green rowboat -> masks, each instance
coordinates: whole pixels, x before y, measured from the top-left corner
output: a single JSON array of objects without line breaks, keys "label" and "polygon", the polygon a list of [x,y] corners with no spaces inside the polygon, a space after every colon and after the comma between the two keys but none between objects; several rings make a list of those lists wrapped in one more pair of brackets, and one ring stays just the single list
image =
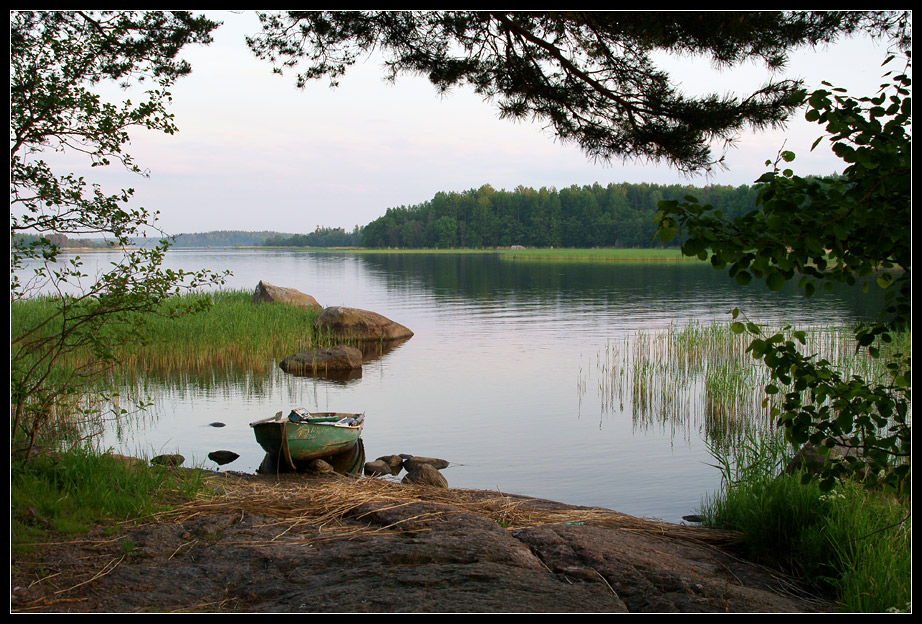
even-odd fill
[{"label": "green rowboat", "polygon": [[325,412],[313,413],[303,409],[295,409],[286,416],[280,411],[274,417],[250,423],[258,443],[270,455],[279,459],[292,468],[311,460],[330,456],[345,452],[354,446],[360,435],[364,424],[364,414],[360,414]]}]

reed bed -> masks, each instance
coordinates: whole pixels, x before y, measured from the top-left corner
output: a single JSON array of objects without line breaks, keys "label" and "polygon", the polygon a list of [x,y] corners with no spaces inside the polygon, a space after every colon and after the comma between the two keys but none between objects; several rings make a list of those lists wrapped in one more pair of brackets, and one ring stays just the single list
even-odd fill
[{"label": "reed bed", "polygon": [[[315,328],[317,312],[279,303],[252,303],[252,294],[244,289],[192,294],[170,297],[157,311],[144,316],[142,325],[134,326],[137,317],[113,318],[113,326],[99,329],[117,336],[128,328],[131,334],[110,340],[114,360],[98,358],[89,342],[61,350],[48,366],[48,387],[58,395],[40,405],[28,395],[23,404],[27,414],[41,414],[41,433],[78,438],[100,430],[109,419],[144,406],[153,386],[165,386],[183,392],[199,387],[220,391],[222,386],[245,387],[256,394],[273,382],[277,361],[296,352],[330,344],[330,339]],[[62,333],[61,302],[52,296],[40,296],[11,302],[11,337],[24,336],[55,342]],[[16,380],[49,353],[29,350],[28,345],[11,344],[11,383],[14,389]],[[175,315],[177,309],[204,302],[209,305],[197,313]],[[24,422],[26,428],[32,427],[32,421]],[[10,404],[17,402],[13,393]]]},{"label": "reed bed", "polygon": [[[597,384],[603,414],[620,412],[629,407],[637,427],[645,429],[657,424],[675,429],[689,427],[692,422],[704,428],[708,439],[732,441],[769,424],[772,402],[766,401],[765,386],[771,381],[769,372],[761,360],[754,359],[747,351],[752,336],[731,331],[729,323],[704,324],[692,320],[684,325],[672,324],[662,331],[639,332],[608,343],[596,358]],[[815,353],[832,363],[846,378],[855,375],[871,380],[883,380],[887,374],[884,361],[856,355],[854,338],[850,327],[822,326],[806,329],[806,343],[802,348],[804,352]],[[580,369],[578,389],[582,398],[588,389],[592,368]],[[887,349],[911,352],[911,336],[907,334],[900,337]],[[782,387],[779,397],[792,389]],[[767,328],[771,334],[779,329]]]},{"label": "reed bed", "polygon": [[[717,546],[739,544],[741,536],[738,532],[674,524],[639,518],[604,509],[588,508],[549,508],[536,500],[489,491],[433,488],[378,479],[340,477],[270,481],[259,479],[225,479],[215,488],[205,489],[216,493],[201,496],[157,517],[161,521],[186,521],[199,516],[231,514],[245,514],[266,519],[267,525],[279,527],[274,541],[297,537],[299,543],[340,539],[392,531],[412,531],[427,530],[421,521],[445,514],[468,512],[488,517],[509,530],[552,524],[591,524],[630,532],[663,536]],[[427,503],[426,511],[383,527],[362,523],[363,516],[375,511],[413,505],[417,503]],[[439,504],[440,508],[432,508],[431,503]]]},{"label": "reed bed", "polygon": [[317,347],[324,340],[314,328],[317,312],[283,304],[267,303],[253,304],[251,291],[231,290],[205,294],[194,294],[176,298],[169,302],[164,312],[197,298],[208,298],[211,305],[203,312],[175,319],[166,314],[153,316],[148,320],[146,344],[126,349],[120,356],[127,372],[150,372],[167,375],[176,372],[191,373],[214,370],[264,372],[278,360],[293,353]]},{"label": "reed bed", "polygon": [[[213,371],[264,373],[280,359],[297,352],[327,345],[328,340],[315,330],[316,312],[282,304],[269,303],[255,304],[251,301],[252,293],[245,290],[228,290],[211,293],[192,293],[171,298],[157,312],[146,317],[143,331],[136,342],[116,346],[115,354],[119,362],[119,371],[126,379],[141,373],[165,376],[209,374]],[[11,331],[14,336],[24,328],[36,326],[55,313],[55,300],[49,297],[39,297],[11,304]],[[174,318],[172,314],[178,308],[204,300],[210,305],[203,311]],[[69,356],[71,365],[78,366],[94,357],[89,352],[75,352]],[[48,331],[56,331],[50,325]]]}]

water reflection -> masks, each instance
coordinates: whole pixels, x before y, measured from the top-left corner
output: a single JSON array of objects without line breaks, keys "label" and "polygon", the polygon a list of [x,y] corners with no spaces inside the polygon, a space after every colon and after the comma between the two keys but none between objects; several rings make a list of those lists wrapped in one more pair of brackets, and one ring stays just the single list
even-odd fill
[{"label": "water reflection", "polygon": [[[727,432],[742,432],[762,418],[744,402],[746,393],[759,391],[759,382],[742,380],[738,390],[707,390],[706,377],[721,380],[716,364],[701,378],[683,380],[676,375],[702,358],[666,366],[672,356],[649,352],[649,375],[634,377],[633,339],[641,332],[653,336],[691,321],[726,321],[731,309],[739,307],[756,322],[843,326],[876,314],[878,302],[843,289],[808,299],[791,287],[777,294],[753,285],[743,289],[709,266],[692,263],[626,263],[508,262],[489,255],[407,254],[312,254],[292,252],[182,252],[168,258],[178,267],[230,268],[235,274],[227,288],[253,289],[260,279],[309,293],[324,305],[340,305],[376,311],[416,332],[410,341],[366,354],[361,378],[344,381],[287,375],[272,361],[260,372],[234,369],[150,372],[136,386],[155,402],[154,417],[108,433],[106,445],[156,453],[177,450],[196,464],[217,447],[240,453],[234,469],[256,472],[266,459],[248,423],[294,407],[367,414],[361,450],[374,457],[402,453],[444,457],[453,464],[444,474],[453,487],[491,488],[678,521],[700,503],[701,496],[720,482],[705,443]],[[535,465],[559,464],[565,457],[564,468],[535,469]],[[218,429],[202,427],[218,419],[228,425]],[[609,349],[616,348],[624,355],[616,364]]]},{"label": "water reflection", "polygon": [[381,278],[391,292],[425,293],[441,303],[492,308],[491,303],[513,306],[524,304],[545,309],[549,306],[561,311],[576,305],[599,311],[615,308],[623,315],[645,316],[663,310],[663,318],[674,320],[670,315],[688,308],[698,314],[724,313],[735,307],[742,309],[754,320],[784,318],[791,322],[826,320],[810,311],[831,310],[861,319],[876,318],[882,308],[882,297],[863,293],[861,283],[854,286],[836,285],[832,291],[820,291],[808,300],[792,280],[777,294],[757,282],[744,287],[706,263],[683,261],[654,261],[598,262],[527,260],[512,261],[497,255],[461,254],[372,254],[355,256],[370,272]]},{"label": "water reflection", "polygon": [[[365,462],[365,454],[364,443],[361,436],[350,449],[338,454],[322,458],[324,462],[330,465],[336,473],[346,476],[355,477],[362,475]],[[282,458],[266,453],[256,472],[260,474],[282,474],[311,472],[315,469],[307,465],[292,468]]]}]

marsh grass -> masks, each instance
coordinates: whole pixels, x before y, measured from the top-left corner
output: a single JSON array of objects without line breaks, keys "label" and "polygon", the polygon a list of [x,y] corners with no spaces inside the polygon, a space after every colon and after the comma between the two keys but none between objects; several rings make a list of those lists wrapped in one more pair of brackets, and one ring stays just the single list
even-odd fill
[{"label": "marsh grass", "polygon": [[781,474],[782,468],[791,457],[791,450],[775,431],[748,436],[731,451],[713,446],[709,448],[722,477],[720,491],[704,499],[700,513],[709,527],[742,532],[748,558],[800,576],[815,589],[833,597],[844,612],[866,612],[901,611],[911,609],[911,519],[908,504],[886,492],[867,489],[854,481],[840,481],[832,492],[821,491],[816,480],[803,484],[799,474]]},{"label": "marsh grass", "polygon": [[[167,385],[171,388],[207,387],[217,390],[223,385],[244,383],[258,391],[260,385],[271,382],[269,373],[280,359],[302,350],[329,345],[330,339],[315,328],[317,312],[279,303],[253,303],[250,291],[232,290],[209,293],[193,293],[169,299],[155,314],[148,315],[138,327],[135,341],[112,348],[115,360],[103,360],[88,348],[65,349],[59,353],[45,380],[51,399],[37,403],[37,398],[26,395],[21,399],[24,414],[40,427],[39,437],[52,447],[60,441],[71,442],[88,436],[106,426],[128,420],[123,416],[140,413],[147,406],[150,387]],[[48,337],[60,334],[60,317],[55,314],[60,303],[55,297],[41,296],[11,303],[11,336],[21,335],[30,328],[39,328]],[[40,355],[21,349],[11,353],[11,379],[32,366]],[[209,304],[204,310],[194,314],[174,315],[177,309],[203,299]],[[83,369],[97,369],[101,374],[77,379],[73,373]],[[73,391],[50,394],[59,387]],[[20,402],[19,397],[11,396],[11,404]]]},{"label": "marsh grass", "polygon": [[[771,381],[767,367],[746,352],[752,336],[732,332],[729,323],[688,321],[685,325],[670,324],[665,330],[638,332],[610,342],[597,354],[595,367],[580,368],[578,387],[582,397],[587,392],[594,370],[603,413],[614,413],[630,409],[636,426],[645,428],[657,423],[675,428],[702,427],[708,439],[717,443],[732,443],[740,440],[749,433],[770,427],[771,402],[763,389]],[[803,351],[817,354],[831,362],[846,378],[854,374],[870,380],[882,380],[887,374],[884,361],[857,355],[852,331],[848,327],[820,326],[807,329]],[[911,335],[903,334],[887,349],[911,351]],[[781,387],[779,397],[793,388]],[[771,334],[779,329],[765,328]]]},{"label": "marsh grass", "polygon": [[[169,301],[163,312],[148,319],[144,344],[119,354],[126,372],[152,372],[161,374],[179,371],[190,373],[215,370],[228,371],[232,370],[263,373],[278,360],[293,353],[325,345],[326,339],[315,330],[317,312],[279,303],[252,303],[252,292],[243,289],[186,295]],[[205,311],[176,319],[168,313],[183,302],[182,298],[207,298],[211,304]]]},{"label": "marsh grass", "polygon": [[[124,377],[141,373],[164,375],[176,374],[193,375],[215,371],[241,371],[263,373],[278,360],[295,352],[328,345],[330,339],[318,333],[315,327],[317,312],[278,303],[252,303],[252,292],[244,290],[230,290],[211,293],[195,293],[178,296],[167,301],[157,312],[147,317],[136,342],[118,349],[115,354],[119,362],[118,373]],[[44,296],[16,302],[11,307],[11,329],[14,336],[25,327],[34,326],[55,312],[54,298]],[[197,313],[175,317],[173,313],[183,305],[204,299],[211,303],[206,310]],[[61,362],[61,366],[80,366],[95,356],[90,352],[74,352]],[[55,332],[52,325],[47,331]]]},{"label": "marsh grass", "polygon": [[28,551],[40,545],[50,536],[71,536],[85,533],[100,523],[129,521],[147,516],[192,499],[206,486],[199,470],[178,470],[144,464],[126,463],[107,453],[99,452],[84,445],[66,449],[61,452],[41,454],[28,460],[11,461],[10,489],[11,517],[11,550],[15,552]]}]

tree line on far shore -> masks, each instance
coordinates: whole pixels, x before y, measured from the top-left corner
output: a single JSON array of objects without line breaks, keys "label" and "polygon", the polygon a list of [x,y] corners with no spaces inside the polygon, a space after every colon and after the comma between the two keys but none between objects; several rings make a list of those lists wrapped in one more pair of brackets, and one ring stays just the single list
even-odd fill
[{"label": "tree line on far shore", "polygon": [[661,242],[653,240],[657,225],[653,221],[660,201],[695,196],[703,203],[711,204],[730,218],[748,213],[755,208],[757,188],[748,186],[693,186],[622,183],[603,185],[596,183],[590,186],[572,186],[558,190],[553,188],[532,189],[519,186],[514,191],[496,190],[488,185],[462,192],[439,192],[430,200],[419,205],[387,209],[386,214],[364,226],[361,246],[373,248],[395,247],[416,248],[473,248],[521,245],[531,247],[621,247],[628,248],[662,246]]},{"label": "tree line on far shore", "polygon": [[[595,247],[647,248],[664,245],[654,237],[657,227],[654,221],[661,200],[680,200],[692,195],[703,204],[710,204],[730,219],[747,214],[756,208],[757,186],[708,185],[702,187],[640,183],[612,183],[605,186],[596,183],[590,186],[571,186],[560,190],[543,187],[537,190],[519,186],[512,191],[496,190],[489,185],[461,192],[439,192],[431,199],[420,204],[387,209],[384,215],[363,226],[356,226],[350,231],[340,227],[316,227],[315,231],[305,234],[272,232],[220,231],[176,235],[172,240],[175,247],[268,246],[273,247],[308,247],[427,248],[434,249],[507,247],[511,246],[588,248]],[[51,242],[63,248],[108,247],[105,241],[73,238],[59,235]],[[31,242],[29,235],[16,235],[21,245]]]}]

